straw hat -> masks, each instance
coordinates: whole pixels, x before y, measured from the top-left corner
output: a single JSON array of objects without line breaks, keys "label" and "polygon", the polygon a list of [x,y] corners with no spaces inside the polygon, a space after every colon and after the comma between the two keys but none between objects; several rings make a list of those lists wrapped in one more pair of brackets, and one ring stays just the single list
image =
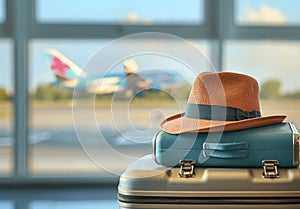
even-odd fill
[{"label": "straw hat", "polygon": [[161,129],[166,132],[172,134],[177,134],[187,132],[214,132],[239,130],[251,128],[280,123],[287,117],[283,115],[269,116],[262,117],[260,112],[259,97],[259,89],[257,81],[253,78],[249,76],[230,72],[206,72],[200,74],[197,76],[190,93],[185,113],[181,113],[170,117],[164,120],[161,124]]},{"label": "straw hat", "polygon": [[126,60],[123,62],[123,64],[125,68],[125,73],[129,74],[132,73],[137,73],[138,69],[138,66],[136,62],[134,61],[136,60],[130,59]]}]

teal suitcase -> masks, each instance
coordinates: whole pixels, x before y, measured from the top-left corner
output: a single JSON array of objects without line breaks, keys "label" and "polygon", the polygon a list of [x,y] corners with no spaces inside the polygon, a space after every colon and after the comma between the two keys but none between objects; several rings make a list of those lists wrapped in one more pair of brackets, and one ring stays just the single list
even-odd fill
[{"label": "teal suitcase", "polygon": [[195,166],[199,167],[262,167],[262,162],[270,160],[277,163],[281,167],[295,167],[299,165],[299,133],[292,123],[282,123],[273,125],[237,131],[207,133],[185,133],[177,135],[167,133],[162,131],[157,133],[154,137],[153,142],[153,153],[155,161],[160,165],[169,166],[179,166],[180,160],[186,159],[195,160]]}]

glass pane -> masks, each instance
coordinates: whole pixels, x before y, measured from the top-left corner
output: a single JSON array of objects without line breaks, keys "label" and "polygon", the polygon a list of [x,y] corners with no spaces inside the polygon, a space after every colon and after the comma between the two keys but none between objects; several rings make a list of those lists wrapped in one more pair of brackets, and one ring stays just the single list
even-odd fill
[{"label": "glass pane", "polygon": [[294,41],[227,41],[226,44],[224,61],[226,70],[240,72],[253,76],[259,81],[260,85],[261,106],[263,115],[281,114],[285,114],[289,117],[285,120],[294,122],[300,129],[300,84],[299,80],[300,72],[299,67],[300,69],[300,42]]},{"label": "glass pane", "polygon": [[0,39],[0,57],[2,57],[1,62],[1,66],[0,87],[0,166],[0,175],[5,174],[11,174],[13,170],[13,149],[14,145],[13,130],[13,95],[12,70],[12,43],[7,39]]},{"label": "glass pane", "polygon": [[9,201],[0,201],[0,203],[1,209],[14,209],[15,207],[14,203]]},{"label": "glass pane", "polygon": [[5,1],[6,0],[0,0],[0,23],[3,23],[5,21],[6,17]]},{"label": "glass pane", "polygon": [[[32,40],[29,45],[30,53],[30,92],[31,96],[30,109],[30,133],[32,137],[30,146],[29,169],[32,174],[67,174],[72,175],[93,173],[100,174],[107,174],[107,170],[123,170],[128,166],[111,157],[114,151],[137,158],[152,153],[152,138],[164,116],[178,113],[178,103],[167,94],[161,88],[174,94],[178,94],[185,104],[193,78],[188,72],[183,76],[178,76],[185,72],[184,66],[169,62],[168,68],[158,69],[141,72],[141,76],[151,80],[151,89],[145,93],[141,92],[138,96],[133,98],[124,91],[118,91],[123,88],[122,80],[125,76],[122,62],[114,64],[112,68],[101,68],[101,64],[109,64],[111,55],[121,53],[125,49],[121,47],[106,53],[107,58],[94,59],[95,62],[85,65],[89,59],[93,60],[96,51],[102,53],[102,48],[112,40]],[[156,57],[152,54],[144,55],[135,57],[141,70],[146,68],[142,61],[146,59],[165,59],[165,57]],[[209,41],[193,40],[194,44],[205,54],[209,54]],[[103,159],[109,163],[109,168],[95,163],[95,159],[91,157],[90,152],[96,155],[98,159]],[[72,101],[73,88],[83,97]],[[95,134],[90,131],[96,120],[99,133]],[[93,116],[89,118],[89,109],[92,105],[94,109]],[[73,118],[74,114],[79,117],[80,121],[74,119],[76,125],[74,129]],[[155,43],[147,40],[153,47],[159,47]],[[92,67],[97,72],[89,71],[88,67]],[[100,79],[102,83],[101,88],[97,86]],[[102,148],[109,145],[113,150]],[[80,134],[84,134],[85,138],[80,138]],[[93,100],[88,100],[90,94]],[[163,86],[159,81],[164,80]],[[119,80],[117,83],[115,87],[115,80]],[[136,140],[127,140],[132,138]]]},{"label": "glass pane", "polygon": [[299,14],[300,3],[299,1],[289,0],[281,1],[283,0],[236,0],[235,9],[235,19],[237,24],[248,25],[263,25],[270,26],[275,25],[279,26],[292,25],[300,25],[300,12]]},{"label": "glass pane", "polygon": [[75,4],[73,0],[37,0],[36,15],[37,21],[43,23],[69,23],[73,24],[78,23],[93,23],[116,24],[132,24],[145,25],[168,24],[199,24],[203,22],[204,17],[203,0],[191,0],[187,1],[175,0],[163,0],[165,1],[154,0],[150,1],[146,0],[120,0],[108,1],[86,0],[77,0]]},{"label": "glass pane", "polygon": [[50,208],[55,209],[100,209],[105,209],[109,208],[111,209],[115,209],[120,208],[116,199],[113,200],[103,200],[77,201],[34,201],[29,205],[28,209],[46,209]]},{"label": "glass pane", "polygon": [[[93,164],[85,154],[77,140],[75,131],[73,127],[72,108],[72,91],[65,90],[64,88],[55,88],[56,77],[48,65],[48,58],[45,53],[45,49],[54,48],[62,53],[79,66],[83,67],[86,61],[98,48],[100,44],[102,47],[102,42],[76,41],[67,41],[35,40],[30,42],[29,48],[30,52],[30,79],[29,84],[31,100],[30,105],[30,132],[32,139],[30,142],[29,167],[29,171],[35,174],[43,174],[60,173],[65,174],[84,173],[93,171],[98,172],[98,167]],[[107,43],[105,40],[103,43]]]}]

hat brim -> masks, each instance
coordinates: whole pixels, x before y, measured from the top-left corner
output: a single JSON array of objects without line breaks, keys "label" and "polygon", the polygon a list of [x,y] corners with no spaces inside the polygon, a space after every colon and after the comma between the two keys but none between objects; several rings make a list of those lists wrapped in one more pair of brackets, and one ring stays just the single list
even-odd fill
[{"label": "hat brim", "polygon": [[160,125],[162,130],[168,133],[173,134],[178,134],[188,132],[213,132],[232,131],[258,127],[275,124],[283,122],[286,117],[285,115],[281,115],[261,117],[254,118],[236,121],[226,121],[206,120],[191,118],[184,117],[184,113],[180,113],[170,117],[164,120]]}]

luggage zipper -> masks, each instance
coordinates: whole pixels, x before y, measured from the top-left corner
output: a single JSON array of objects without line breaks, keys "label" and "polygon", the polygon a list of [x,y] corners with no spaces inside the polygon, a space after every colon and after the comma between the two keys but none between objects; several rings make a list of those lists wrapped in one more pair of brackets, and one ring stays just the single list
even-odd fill
[{"label": "luggage zipper", "polygon": [[263,177],[268,178],[277,178],[281,177],[279,175],[278,169],[279,161],[277,160],[264,160],[262,161],[263,169]]}]

